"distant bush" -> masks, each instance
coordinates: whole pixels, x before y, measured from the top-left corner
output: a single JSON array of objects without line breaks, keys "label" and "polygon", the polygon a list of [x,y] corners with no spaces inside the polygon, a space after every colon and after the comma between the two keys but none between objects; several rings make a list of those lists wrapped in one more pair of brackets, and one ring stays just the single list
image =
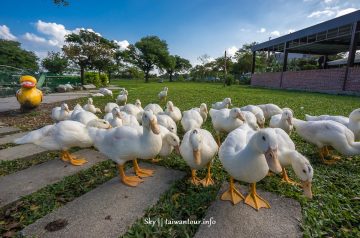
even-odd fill
[{"label": "distant bush", "polygon": [[226,85],[230,86],[232,83],[233,85],[234,77],[232,74],[228,74],[225,79],[226,81]]},{"label": "distant bush", "polygon": [[107,86],[109,82],[108,77],[106,74],[100,74],[100,78],[99,75],[97,72],[85,72],[85,84],[93,84],[97,87]]},{"label": "distant bush", "polygon": [[180,75],[177,79],[177,81],[182,82],[186,81],[185,80],[184,76],[182,75]]}]

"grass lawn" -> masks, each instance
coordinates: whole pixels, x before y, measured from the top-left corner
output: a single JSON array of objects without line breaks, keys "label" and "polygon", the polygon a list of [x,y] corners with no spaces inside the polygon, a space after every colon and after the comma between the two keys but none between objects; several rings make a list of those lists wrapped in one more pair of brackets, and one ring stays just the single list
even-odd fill
[{"label": "grass lawn", "polygon": [[[314,198],[309,201],[303,197],[301,189],[285,184],[280,184],[280,178],[275,176],[266,178],[258,184],[259,188],[298,200],[302,207],[303,218],[301,225],[305,237],[360,237],[360,156],[348,157],[343,156],[341,161],[334,165],[324,165],[320,163],[317,153],[317,148],[303,141],[297,134],[293,132],[292,137],[299,151],[309,158],[314,168],[313,190]],[[124,87],[129,91],[128,102],[133,104],[137,98],[141,100],[143,107],[149,103],[158,103],[157,93],[165,86],[169,87],[168,99],[182,110],[197,107],[204,102],[210,107],[213,102],[221,100],[225,97],[231,97],[234,106],[242,106],[250,104],[274,103],[282,107],[289,107],[294,110],[295,118],[304,119],[304,114],[332,114],[348,116],[353,109],[360,106],[360,97],[327,95],[323,94],[253,88],[246,86],[233,86],[224,88],[221,84],[197,83],[150,83],[146,84],[141,81],[115,81],[111,83]],[[157,204],[148,209],[144,218],[137,221],[123,237],[167,237],[171,236],[184,237],[192,237],[198,229],[198,225],[167,225],[162,227],[145,225],[143,219],[148,216],[154,220],[160,218],[170,218],[175,220],[200,219],[204,217],[207,209],[215,199],[220,186],[227,178],[227,174],[223,170],[217,157],[213,167],[213,174],[216,180],[216,185],[208,188],[194,187],[186,179],[178,181],[162,196]],[[11,217],[11,222],[19,222],[21,227],[31,223],[67,202],[72,200],[105,181],[117,175],[113,165],[106,163],[98,166],[100,172],[87,176],[91,171],[80,173],[39,191],[20,200],[24,205],[15,204],[7,209],[15,209],[16,216]],[[186,171],[190,175],[189,169],[179,155],[173,153],[168,159],[161,161],[159,165]],[[96,97],[93,103],[102,109],[111,97]],[[0,214],[0,227],[9,223],[9,216],[4,209]],[[209,118],[202,127],[215,134]],[[79,178],[84,187],[80,192],[73,183],[79,183]],[[0,170],[4,175],[9,173],[0,164]],[[66,201],[57,202],[56,197],[66,197]],[[179,138],[183,137],[183,130],[179,128]],[[290,169],[289,176],[295,179],[294,173]],[[205,170],[199,172],[200,177],[205,176]],[[103,174],[107,174],[107,179],[99,179]],[[45,202],[46,199],[52,199],[53,203]],[[44,193],[47,198],[43,201]],[[236,206],[243,206],[242,202]],[[89,183],[89,189],[85,188]],[[86,100],[81,98],[82,103]]]}]

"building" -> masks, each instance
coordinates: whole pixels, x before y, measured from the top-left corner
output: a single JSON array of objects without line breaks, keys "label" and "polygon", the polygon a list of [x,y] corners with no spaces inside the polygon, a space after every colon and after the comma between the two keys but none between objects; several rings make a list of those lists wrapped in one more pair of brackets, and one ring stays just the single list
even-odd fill
[{"label": "building", "polygon": [[[342,93],[353,92],[360,93],[360,68],[355,63],[355,52],[360,49],[359,33],[360,31],[360,11],[356,11],[351,13],[292,33],[256,45],[252,47],[253,57],[252,75],[251,84],[254,86],[289,89],[295,89],[313,91]],[[340,67],[298,71],[287,71],[288,54],[293,53],[323,56],[323,60],[327,63],[329,55],[334,55],[344,52],[349,52],[347,61],[344,67]],[[256,52],[283,52],[282,72],[254,73],[257,65],[255,64]]]}]

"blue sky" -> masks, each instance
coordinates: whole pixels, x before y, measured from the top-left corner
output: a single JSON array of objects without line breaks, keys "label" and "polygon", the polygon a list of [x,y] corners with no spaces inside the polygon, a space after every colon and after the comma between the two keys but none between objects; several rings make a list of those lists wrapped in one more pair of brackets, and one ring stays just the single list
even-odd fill
[{"label": "blue sky", "polygon": [[51,0],[34,0],[28,1],[2,0],[0,11],[0,38],[16,40],[22,43],[23,48],[34,51],[39,57],[44,57],[49,50],[59,51],[63,43],[64,35],[70,32],[77,32],[80,28],[91,29],[109,39],[118,41],[121,46],[125,47],[128,43],[134,43],[144,36],[149,35],[156,35],[168,42],[170,54],[177,54],[190,60],[193,64],[198,63],[197,58],[205,53],[214,58],[222,55],[225,49],[231,54],[245,43],[266,41],[269,37],[274,38],[335,17],[355,10],[360,9],[360,0],[254,0],[250,1],[232,0],[180,0],[113,0],[69,0],[70,5],[66,7],[55,6]]}]

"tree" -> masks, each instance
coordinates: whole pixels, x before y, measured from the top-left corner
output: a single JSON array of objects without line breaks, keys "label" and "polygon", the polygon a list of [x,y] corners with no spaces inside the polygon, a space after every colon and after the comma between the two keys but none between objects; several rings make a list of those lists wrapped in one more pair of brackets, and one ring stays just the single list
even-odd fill
[{"label": "tree", "polygon": [[19,42],[7,40],[0,39],[0,65],[6,65],[28,70],[37,71],[39,67],[37,61],[38,59],[34,53],[30,51],[27,51],[21,48],[21,44]]},{"label": "tree", "polygon": [[84,73],[86,68],[94,68],[94,63],[99,57],[97,48],[100,43],[101,45],[104,40],[105,39],[98,34],[90,31],[85,30],[81,30],[78,34],[74,33],[66,35],[65,40],[66,44],[64,45],[62,49],[67,58],[77,65],[79,66],[81,74],[81,81],[84,85]]},{"label": "tree", "polygon": [[68,60],[63,56],[62,56],[60,52],[49,52],[47,57],[43,59],[41,63],[43,67],[51,73],[57,74],[61,74],[65,71],[69,64]]},{"label": "tree", "polygon": [[99,78],[102,71],[103,72],[107,71],[108,73],[109,81],[110,79],[111,73],[115,68],[116,64],[115,59],[115,55],[116,51],[119,47],[115,42],[111,41],[108,40],[102,37],[101,37],[98,43],[96,44],[94,48],[95,52],[95,55],[92,61],[92,66],[96,69],[97,69],[99,73]]},{"label": "tree", "polygon": [[165,64],[165,67],[164,67],[166,71],[169,76],[169,81],[172,82],[173,80],[173,75],[178,73],[182,73],[188,71],[192,66],[189,61],[189,60],[182,58],[181,57],[177,55],[173,56],[174,55],[169,55]]},{"label": "tree", "polygon": [[143,71],[145,76],[145,82],[149,82],[150,71],[157,67],[162,70],[166,64],[166,61],[168,58],[169,53],[166,41],[160,39],[156,36],[148,36],[142,38],[137,42],[133,45],[129,45],[129,49],[127,52],[126,58],[129,62],[133,64]]}]

